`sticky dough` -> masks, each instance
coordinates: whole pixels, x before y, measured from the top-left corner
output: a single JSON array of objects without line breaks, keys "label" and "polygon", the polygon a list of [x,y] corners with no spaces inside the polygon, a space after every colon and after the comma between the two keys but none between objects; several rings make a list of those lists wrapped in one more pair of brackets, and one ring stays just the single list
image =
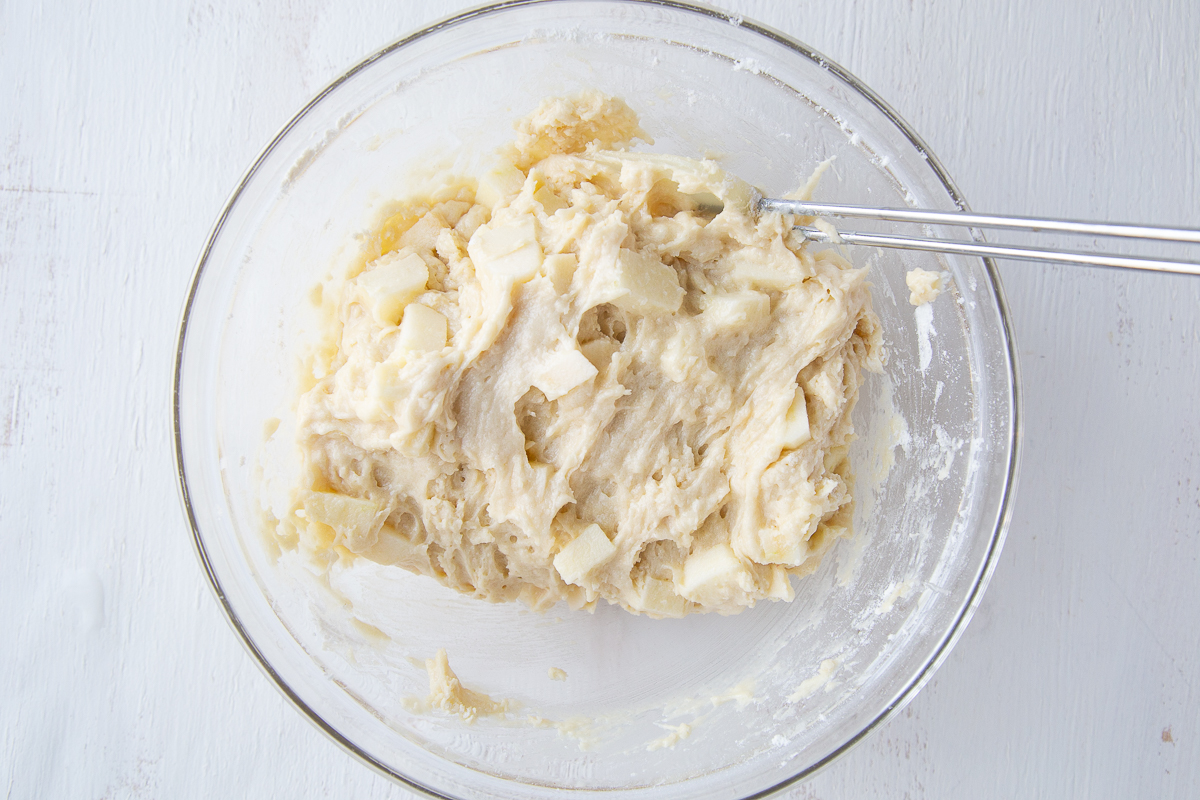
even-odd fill
[{"label": "sticky dough", "polygon": [[812,572],[833,541],[849,532],[852,508],[848,446],[853,436],[850,418],[863,369],[879,369],[879,331],[864,273],[829,250],[813,251],[791,231],[793,218],[749,211],[749,187],[711,162],[627,151],[634,138],[648,139],[625,102],[597,94],[547,101],[522,123],[493,171],[431,197],[397,205],[374,231],[358,264],[323,290],[331,316],[325,344],[313,356],[315,384],[299,398],[298,419],[307,478],[278,534],[319,562],[362,557],[425,575],[489,602],[520,600],[539,610],[564,599],[572,608],[591,607],[601,598],[632,611],[665,618],[705,611],[734,613],[763,599],[792,599],[791,578]]}]

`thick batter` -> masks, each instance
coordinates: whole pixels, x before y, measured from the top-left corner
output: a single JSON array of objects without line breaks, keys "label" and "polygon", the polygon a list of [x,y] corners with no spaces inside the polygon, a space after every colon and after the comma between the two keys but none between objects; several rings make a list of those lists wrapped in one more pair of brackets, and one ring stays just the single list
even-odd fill
[{"label": "thick batter", "polygon": [[300,438],[310,477],[279,534],[319,559],[363,557],[429,576],[454,589],[491,601],[520,600],[540,610],[564,599],[572,608],[591,607],[599,598],[654,617],[677,617],[700,610],[734,613],[760,600],[793,598],[791,578],[812,572],[835,539],[849,532],[852,507],[848,446],[853,436],[850,418],[863,369],[878,369],[882,350],[865,274],[829,250],[813,252],[791,231],[793,218],[750,213],[748,186],[709,162],[626,151],[634,138],[647,139],[626,103],[597,94],[547,101],[525,122],[493,172],[433,197],[400,205],[379,226],[360,265],[324,289],[336,317],[317,361],[316,384],[299,401]]}]

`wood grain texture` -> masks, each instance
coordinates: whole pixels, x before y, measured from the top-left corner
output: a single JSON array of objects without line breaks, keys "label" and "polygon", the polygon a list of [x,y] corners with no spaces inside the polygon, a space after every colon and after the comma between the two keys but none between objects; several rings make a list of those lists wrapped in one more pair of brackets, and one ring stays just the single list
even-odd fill
[{"label": "wood grain texture", "polygon": [[[272,134],[323,84],[385,42],[468,4],[445,2],[121,3],[10,1],[0,4],[0,534],[0,640],[0,794],[6,798],[407,797],[331,744],[286,704],[228,631],[198,567],[173,485],[168,398],[177,317],[198,251],[230,188]],[[790,793],[793,798],[1196,797],[1200,791],[1200,420],[1200,280],[1026,264],[1003,264],[1023,370],[1025,429],[1021,480],[1007,546],[979,613],[933,681],[897,718],[836,764]],[[1189,0],[1130,2],[867,0],[786,3],[724,0],[722,6],[786,31],[842,63],[896,107],[937,153],[973,207],[988,211],[1200,225],[1200,7]]]}]

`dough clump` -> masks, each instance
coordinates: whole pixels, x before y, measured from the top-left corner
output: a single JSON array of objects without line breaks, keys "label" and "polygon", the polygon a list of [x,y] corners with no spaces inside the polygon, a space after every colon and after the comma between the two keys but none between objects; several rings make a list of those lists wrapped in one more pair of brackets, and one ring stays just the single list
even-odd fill
[{"label": "dough clump", "polygon": [[[510,699],[496,700],[485,694],[464,687],[458,677],[449,665],[446,649],[439,649],[433,659],[426,659],[425,666],[429,681],[429,694],[424,705],[430,708],[436,708],[458,716],[468,723],[473,723],[478,717],[502,715],[514,710],[519,706]],[[415,702],[410,709],[418,712],[425,709]]]},{"label": "dough clump", "polygon": [[693,612],[735,613],[764,599],[792,600],[791,578],[811,573],[836,539],[849,533],[852,513],[851,418],[863,370],[880,369],[880,334],[865,275],[829,249],[817,251],[792,232],[793,217],[751,212],[751,188],[709,161],[628,151],[634,138],[648,139],[630,108],[618,99],[592,93],[547,101],[523,123],[495,169],[429,197],[398,204],[374,231],[358,264],[323,288],[332,319],[325,344],[313,357],[313,384],[299,399],[298,420],[307,478],[277,532],[319,562],[362,557],[432,577],[446,586],[491,602],[520,600],[533,608],[592,608],[599,599],[656,617],[680,617]]},{"label": "dough clump", "polygon": [[919,268],[915,268],[906,272],[906,284],[910,291],[909,303],[913,306],[921,306],[934,301],[940,294],[943,288],[943,281],[940,273]]}]

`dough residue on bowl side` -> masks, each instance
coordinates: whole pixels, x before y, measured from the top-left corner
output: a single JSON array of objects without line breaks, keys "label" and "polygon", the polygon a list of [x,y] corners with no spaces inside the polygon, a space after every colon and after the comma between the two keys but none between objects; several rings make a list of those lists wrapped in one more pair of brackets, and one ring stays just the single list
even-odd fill
[{"label": "dough residue on bowl side", "polygon": [[910,291],[909,303],[914,306],[920,306],[930,303],[937,299],[943,289],[943,278],[940,272],[927,270],[920,268],[913,268],[906,273],[906,284]]},{"label": "dough residue on bowl side", "polygon": [[429,681],[429,696],[423,701],[406,697],[408,710],[418,713],[433,708],[461,717],[465,722],[472,723],[482,716],[502,716],[519,708],[519,704],[510,699],[496,700],[486,694],[464,687],[456,674],[450,667],[446,650],[439,648],[434,658],[425,660],[425,667]]}]

